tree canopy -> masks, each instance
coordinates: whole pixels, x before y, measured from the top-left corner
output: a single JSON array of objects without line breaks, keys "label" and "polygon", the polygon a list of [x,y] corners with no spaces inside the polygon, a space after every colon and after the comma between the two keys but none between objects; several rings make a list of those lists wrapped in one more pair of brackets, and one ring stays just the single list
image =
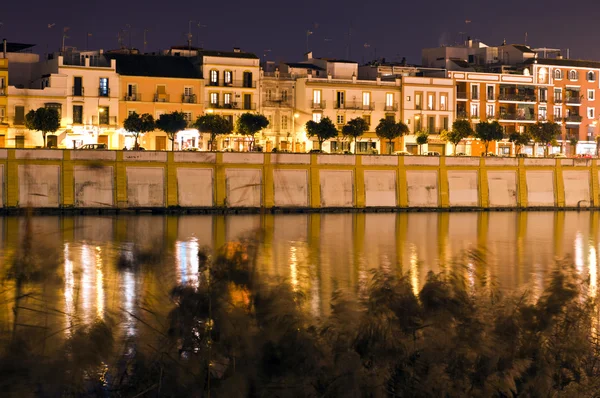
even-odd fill
[{"label": "tree canopy", "polygon": [[484,143],[485,151],[486,155],[487,155],[490,142],[495,141],[501,140],[504,136],[503,129],[501,125],[496,121],[486,122],[488,121],[483,121],[476,124],[475,134],[474,136],[479,139]]},{"label": "tree canopy", "polygon": [[509,134],[509,141],[513,143],[515,147],[515,151],[517,155],[521,153],[521,150],[523,146],[528,144],[531,140],[531,136],[527,130],[526,131],[522,133],[516,132],[516,131]]},{"label": "tree canopy", "polygon": [[546,156],[548,152],[548,145],[556,139],[561,133],[561,126],[556,123],[552,122],[538,122],[536,123],[527,125],[526,129],[536,143],[538,143],[544,146],[544,155]]},{"label": "tree canopy", "polygon": [[175,136],[179,131],[184,130],[187,126],[187,122],[183,113],[175,111],[171,113],[162,114],[156,122],[156,127],[161,130],[165,132],[172,143],[172,150],[174,150],[174,144]]},{"label": "tree canopy", "polygon": [[269,123],[268,119],[262,114],[252,113],[247,112],[239,116],[236,125],[236,129],[238,133],[244,135],[248,135],[252,137],[252,148],[254,151],[255,139],[255,134],[268,127]]},{"label": "tree canopy", "polygon": [[379,138],[384,140],[388,140],[388,153],[391,154],[392,150],[392,141],[397,138],[401,137],[409,132],[408,126],[400,121],[396,123],[393,119],[382,118],[379,123],[375,130],[376,134]]},{"label": "tree canopy", "polygon": [[25,120],[25,124],[28,129],[40,131],[42,133],[43,141],[43,146],[46,147],[46,137],[47,133],[54,133],[60,128],[60,118],[57,110],[53,108],[48,108],[42,107],[35,110],[30,110],[27,114]]},{"label": "tree canopy", "polygon": [[333,123],[330,118],[324,116],[318,123],[310,119],[306,124],[306,129],[308,137],[317,137],[319,144],[319,150],[322,150],[322,144],[324,141],[338,136],[338,131]]},{"label": "tree canopy", "polygon": [[134,135],[135,139],[134,149],[139,149],[138,139],[140,135],[153,131],[156,127],[156,124],[151,114],[145,113],[141,115],[137,114],[136,112],[132,112],[124,121],[123,125],[125,130],[132,133]]},{"label": "tree canopy", "polygon": [[456,154],[456,146],[464,139],[474,134],[474,132],[470,122],[468,120],[460,119],[453,122],[451,131],[444,130],[441,135],[441,138],[453,144],[454,148],[453,153]]},{"label": "tree canopy", "polygon": [[422,155],[422,145],[427,144],[428,142],[429,135],[428,132],[424,131],[421,131],[416,134],[416,142],[419,146],[419,151]]},{"label": "tree canopy", "polygon": [[193,125],[201,132],[210,134],[210,149],[211,151],[215,150],[214,145],[217,136],[227,134],[231,132],[233,127],[229,120],[220,115],[214,114],[206,114],[198,117]]},{"label": "tree canopy", "polygon": [[[342,130],[342,134],[345,136],[351,137],[354,142],[356,139],[364,134],[370,127],[363,117],[354,118],[347,122],[347,124],[343,126]],[[354,151],[356,154],[356,144]]]}]

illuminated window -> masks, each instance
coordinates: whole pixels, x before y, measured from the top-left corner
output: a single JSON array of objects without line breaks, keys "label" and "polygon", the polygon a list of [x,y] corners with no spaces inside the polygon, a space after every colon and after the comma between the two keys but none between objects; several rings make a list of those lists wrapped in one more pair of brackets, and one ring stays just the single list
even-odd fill
[{"label": "illuminated window", "polygon": [[313,112],[312,119],[313,121],[319,123],[321,121],[322,117],[322,113],[319,113],[315,112],[314,114]]},{"label": "illuminated window", "polygon": [[555,88],[554,91],[554,102],[559,103],[557,102],[562,102],[562,90],[559,88]]},{"label": "illuminated window", "polygon": [[230,105],[231,103],[231,93],[224,93],[223,96],[223,103],[226,105]]},{"label": "illuminated window", "polygon": [[371,122],[371,115],[363,115],[363,118],[367,125],[370,126]]},{"label": "illuminated window", "polygon": [[421,110],[422,108],[422,94],[420,93],[415,93],[415,109],[417,110]]},{"label": "illuminated window", "polygon": [[471,118],[478,119],[479,117],[479,104],[471,104]]},{"label": "illuminated window", "polygon": [[183,112],[184,120],[186,120],[187,123],[188,121],[188,123],[192,121],[192,113],[190,112]]},{"label": "illuminated window", "polygon": [[286,100],[287,102],[288,95],[287,90],[282,90],[281,93],[281,100],[285,102]]},{"label": "illuminated window", "polygon": [[440,97],[440,110],[444,111],[447,110],[447,105],[448,101],[447,98],[447,94],[441,94]]},{"label": "illuminated window", "polygon": [[487,89],[487,100],[489,101],[493,101],[495,100],[494,91],[494,86],[492,85],[488,85],[486,89]]},{"label": "illuminated window", "polygon": [[495,109],[494,105],[489,105],[488,103],[486,110],[486,116],[489,120],[490,119],[494,118],[495,114],[494,107]]},{"label": "illuminated window", "polygon": [[210,93],[210,104],[213,105],[217,105],[218,103],[218,93],[212,92],[214,93]]},{"label": "illuminated window", "polygon": [[217,85],[218,85],[219,76],[217,70],[211,70],[210,73],[210,85],[216,86]]},{"label": "illuminated window", "polygon": [[391,108],[389,107],[393,107],[394,103],[394,94],[392,93],[386,93],[386,107]]},{"label": "illuminated window", "polygon": [[591,71],[590,70],[587,74],[587,79],[589,82],[593,82],[597,79],[596,78],[595,72]]},{"label": "illuminated window", "polygon": [[540,121],[544,121],[547,120],[547,111],[546,107],[544,107],[540,106],[538,110],[538,118]]},{"label": "illuminated window", "polygon": [[313,103],[316,104],[321,104],[321,90],[313,90]]},{"label": "illuminated window", "polygon": [[479,85],[477,84],[471,84],[471,99],[474,100],[478,100],[479,98]]},{"label": "illuminated window", "polygon": [[286,130],[288,129],[288,116],[286,115],[282,115],[281,120],[281,129]]},{"label": "illuminated window", "polygon": [[553,114],[556,122],[561,120],[557,120],[562,118],[562,108],[560,107],[555,107],[554,110]]},{"label": "illuminated window", "polygon": [[435,99],[434,94],[428,94],[427,101],[427,109],[429,110],[433,110],[434,108],[434,103]]},{"label": "illuminated window", "polygon": [[232,72],[228,70],[224,71],[224,84],[229,85],[233,84],[232,83]]},{"label": "illuminated window", "polygon": [[371,100],[371,96],[369,92],[363,92],[363,107],[369,107],[370,105]]}]

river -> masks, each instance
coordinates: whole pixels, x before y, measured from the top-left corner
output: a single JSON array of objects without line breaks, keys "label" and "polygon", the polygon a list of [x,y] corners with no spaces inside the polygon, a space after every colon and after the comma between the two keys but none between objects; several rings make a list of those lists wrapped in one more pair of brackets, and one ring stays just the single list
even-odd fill
[{"label": "river", "polygon": [[[0,334],[3,338],[35,328],[43,328],[49,340],[67,338],[77,326],[89,324],[97,319],[114,321],[118,327],[120,340],[138,337],[164,325],[164,320],[172,306],[169,293],[176,284],[197,284],[198,250],[205,247],[210,251],[242,236],[254,237],[259,240],[258,269],[263,275],[283,280],[306,296],[305,308],[315,317],[328,314],[331,293],[338,287],[357,295],[366,287],[372,269],[384,268],[389,271],[409,273],[414,290],[419,291],[429,271],[438,272],[461,263],[474,280],[485,279],[507,293],[527,289],[535,294],[540,292],[556,259],[566,259],[576,265],[577,271],[590,278],[591,294],[596,295],[600,213],[593,212],[466,212],[462,213],[409,213],[258,215],[188,215],[32,216],[28,224],[24,216],[8,216],[0,218],[0,270],[2,277],[0,297]],[[12,265],[19,252],[27,254],[32,264],[19,286],[15,281]],[[479,248],[483,263],[460,259],[463,253]],[[26,230],[30,231],[31,247],[24,249]],[[135,258],[146,264],[139,267],[127,266]]]}]

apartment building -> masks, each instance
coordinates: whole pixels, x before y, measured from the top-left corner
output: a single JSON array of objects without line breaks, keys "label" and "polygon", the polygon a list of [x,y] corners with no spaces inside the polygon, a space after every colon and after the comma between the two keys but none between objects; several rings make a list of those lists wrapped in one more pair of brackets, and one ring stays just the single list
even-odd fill
[{"label": "apartment building", "polygon": [[298,130],[296,124],[296,120],[299,116],[295,110],[295,80],[290,73],[281,73],[277,67],[274,71],[261,71],[259,80],[260,98],[260,111],[269,121],[269,126],[264,130],[262,134],[264,138],[257,141],[266,151],[270,151],[274,149],[286,151],[304,151],[305,147],[304,142],[300,142],[297,132]]},{"label": "apartment building", "polygon": [[9,75],[8,70],[8,64],[9,62],[6,56],[6,52],[4,52],[3,58],[0,58],[0,148],[5,147],[6,143],[6,136],[8,132],[8,125],[7,114],[8,102],[7,98],[8,92],[8,79]]},{"label": "apartment building", "polygon": [[[192,58],[174,56],[127,54],[107,54],[109,58],[116,61],[120,89],[119,110],[118,149],[125,148],[131,149],[134,145],[135,139],[133,135],[122,128],[124,120],[133,112],[140,114],[148,113],[157,119],[163,114],[178,111],[184,114],[190,128],[177,133],[173,145],[174,150],[206,149],[206,145],[198,131],[191,126],[198,116],[202,115],[204,111],[203,102],[203,83],[198,65],[194,64]],[[142,137],[139,145],[149,150],[162,150],[171,149],[171,143],[164,132],[157,130]]]}]

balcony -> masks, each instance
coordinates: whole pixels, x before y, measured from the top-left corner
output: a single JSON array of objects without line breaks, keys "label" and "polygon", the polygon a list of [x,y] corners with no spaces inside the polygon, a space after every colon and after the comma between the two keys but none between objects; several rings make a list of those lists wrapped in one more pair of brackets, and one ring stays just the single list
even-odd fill
[{"label": "balcony", "polygon": [[256,110],[256,104],[252,103],[236,102],[226,103],[218,102],[220,103],[206,102],[206,108],[215,109],[225,109],[248,110]]},{"label": "balcony", "polygon": [[142,97],[141,94],[137,93],[135,93],[133,94],[124,96],[124,101],[142,101]]},{"label": "balcony", "polygon": [[457,92],[457,99],[462,100],[466,100],[468,97],[467,92]]},{"label": "balcony", "polygon": [[101,117],[96,116],[92,116],[92,125],[107,126],[116,126],[117,124],[117,117],[115,116],[99,116]]},{"label": "balcony", "polygon": [[394,103],[391,105],[386,104],[384,107],[384,111],[397,111],[398,109],[398,103]]},{"label": "balcony", "polygon": [[74,96],[83,97],[84,95],[84,88],[82,87],[73,87],[72,90],[72,95]]},{"label": "balcony", "polygon": [[579,106],[581,103],[581,97],[579,96],[574,95],[566,98],[566,104],[569,105],[574,105]]},{"label": "balcony", "polygon": [[158,93],[154,95],[154,102],[170,102],[170,95],[168,94],[158,94]]},{"label": "balcony", "polygon": [[333,109],[357,110],[374,110],[374,102],[370,102],[369,104],[365,104],[362,102],[348,102],[342,103],[336,102]]},{"label": "balcony", "polygon": [[553,102],[556,104],[560,104],[564,102],[563,101],[562,97],[558,97],[558,98],[555,97]]},{"label": "balcony", "polygon": [[565,118],[565,122],[568,123],[581,123],[582,121],[582,116],[580,115],[570,115]]},{"label": "balcony", "polygon": [[314,102],[316,101],[311,101],[310,104],[311,109],[325,109],[326,105],[326,101]]},{"label": "balcony", "polygon": [[226,82],[222,81],[214,82],[208,82],[207,86],[216,87],[225,87],[248,88],[256,88],[256,81],[242,80],[232,80],[234,81]]},{"label": "balcony", "polygon": [[193,104],[197,103],[196,96],[195,94],[190,94],[188,95],[184,94],[183,93],[181,102],[184,103],[188,103]]},{"label": "balcony", "polygon": [[286,99],[280,98],[272,98],[268,99],[263,100],[263,106],[272,107],[288,107],[292,106],[291,101],[289,98],[284,98]]},{"label": "balcony", "polygon": [[109,97],[110,95],[110,88],[99,88],[98,91],[98,96],[101,97]]},{"label": "balcony", "polygon": [[534,94],[523,94],[505,93],[501,93],[498,97],[499,102],[500,101],[517,102],[536,102],[536,95]]},{"label": "balcony", "polygon": [[456,112],[456,115],[457,119],[468,119],[467,112],[463,110],[460,110]]},{"label": "balcony", "polygon": [[497,115],[497,119],[501,121],[534,121],[534,119],[533,115],[525,113],[526,114],[512,113],[500,113]]}]

